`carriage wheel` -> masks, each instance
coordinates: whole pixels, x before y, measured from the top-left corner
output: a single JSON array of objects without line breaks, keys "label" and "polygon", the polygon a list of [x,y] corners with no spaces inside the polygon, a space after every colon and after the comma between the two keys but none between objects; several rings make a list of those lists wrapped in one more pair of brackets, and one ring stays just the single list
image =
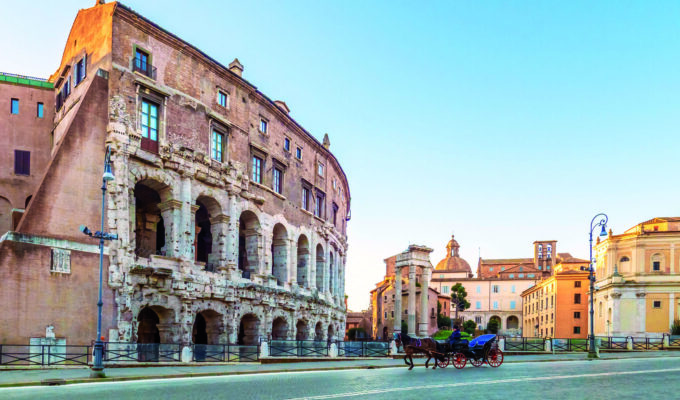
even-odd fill
[{"label": "carriage wheel", "polygon": [[488,364],[492,367],[499,367],[502,363],[504,358],[503,353],[500,349],[493,349],[488,352],[487,356],[487,360]]},{"label": "carriage wheel", "polygon": [[477,359],[473,358],[469,360],[471,364],[475,367],[479,367],[483,365],[484,364],[484,360],[483,358],[479,358]]},{"label": "carriage wheel", "polygon": [[455,368],[460,369],[464,368],[466,364],[467,360],[466,356],[462,353],[455,353],[452,357],[452,362]]},{"label": "carriage wheel", "polygon": [[450,361],[449,356],[444,356],[443,355],[442,360],[435,359],[435,361],[440,368],[445,368],[449,365]]}]

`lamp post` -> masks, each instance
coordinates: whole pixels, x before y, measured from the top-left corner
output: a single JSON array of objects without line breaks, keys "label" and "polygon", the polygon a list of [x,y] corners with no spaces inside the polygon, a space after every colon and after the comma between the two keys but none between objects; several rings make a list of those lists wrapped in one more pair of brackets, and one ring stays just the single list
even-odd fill
[{"label": "lamp post", "polygon": [[[601,226],[601,231],[599,235],[601,237],[606,237],[607,233],[605,228],[608,221],[607,215],[603,213],[598,213],[591,221],[589,236],[589,247],[590,255],[588,272],[589,270],[590,292],[590,330],[588,358],[590,359],[599,358],[599,354],[595,346],[594,325],[594,301],[595,279],[592,251],[593,245],[593,232],[596,227]],[[597,223],[594,221],[598,220]]]},{"label": "lamp post", "polygon": [[105,212],[105,203],[107,186],[107,182],[114,180],[114,176],[111,171],[110,160],[110,149],[107,145],[105,160],[104,172],[102,176],[102,197],[101,220],[101,230],[93,233],[85,226],[81,224],[80,229],[83,234],[99,239],[99,247],[100,251],[99,264],[99,279],[98,302],[97,336],[94,346],[94,358],[90,376],[94,378],[101,378],[105,377],[104,369],[102,360],[103,356],[103,343],[101,333],[102,309],[103,304],[102,297],[103,273],[103,263],[104,241],[118,239],[117,234],[108,233],[104,231]]}]

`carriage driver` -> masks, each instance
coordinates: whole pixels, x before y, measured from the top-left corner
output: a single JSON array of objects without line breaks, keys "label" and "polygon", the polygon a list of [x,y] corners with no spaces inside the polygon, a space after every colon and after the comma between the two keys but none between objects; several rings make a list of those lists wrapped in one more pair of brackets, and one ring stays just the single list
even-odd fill
[{"label": "carriage driver", "polygon": [[461,334],[459,325],[455,324],[454,327],[453,333],[450,335],[448,341],[451,346],[460,342],[461,340]]}]

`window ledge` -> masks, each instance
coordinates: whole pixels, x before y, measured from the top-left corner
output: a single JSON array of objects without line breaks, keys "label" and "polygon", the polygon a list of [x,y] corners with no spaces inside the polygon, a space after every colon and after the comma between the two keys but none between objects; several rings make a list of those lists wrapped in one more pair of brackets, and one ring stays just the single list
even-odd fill
[{"label": "window ledge", "polygon": [[325,220],[321,218],[314,215],[314,219],[315,219],[323,223],[325,223]]},{"label": "window ledge", "polygon": [[267,191],[277,197],[285,201],[286,197],[278,193],[272,189],[262,184],[252,181],[250,182],[255,186]]},{"label": "window ledge", "polygon": [[308,216],[314,217],[313,213],[301,207],[300,210],[304,213],[310,215]]}]

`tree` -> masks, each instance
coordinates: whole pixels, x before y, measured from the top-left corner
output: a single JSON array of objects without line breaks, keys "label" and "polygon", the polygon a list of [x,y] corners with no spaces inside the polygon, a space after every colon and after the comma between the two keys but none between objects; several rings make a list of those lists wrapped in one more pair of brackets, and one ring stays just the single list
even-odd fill
[{"label": "tree", "polygon": [[442,306],[440,302],[438,302],[437,305],[437,324],[438,328],[446,327],[450,327],[451,323],[451,319],[447,316],[442,314],[441,312]]},{"label": "tree", "polygon": [[464,331],[472,335],[474,334],[477,324],[472,320],[466,320],[464,324]]},{"label": "tree", "polygon": [[367,336],[366,331],[361,327],[356,327],[358,328],[353,328],[349,329],[347,335],[349,340],[352,341],[356,340],[358,338],[366,338]]},{"label": "tree", "polygon": [[499,329],[499,322],[497,319],[493,318],[488,322],[487,327],[487,329],[490,333],[497,334]]},{"label": "tree", "polygon": [[457,283],[451,287],[451,298],[452,304],[455,308],[455,320],[458,320],[458,312],[463,311],[470,308],[470,303],[466,300],[467,294],[466,290],[461,283]]}]

